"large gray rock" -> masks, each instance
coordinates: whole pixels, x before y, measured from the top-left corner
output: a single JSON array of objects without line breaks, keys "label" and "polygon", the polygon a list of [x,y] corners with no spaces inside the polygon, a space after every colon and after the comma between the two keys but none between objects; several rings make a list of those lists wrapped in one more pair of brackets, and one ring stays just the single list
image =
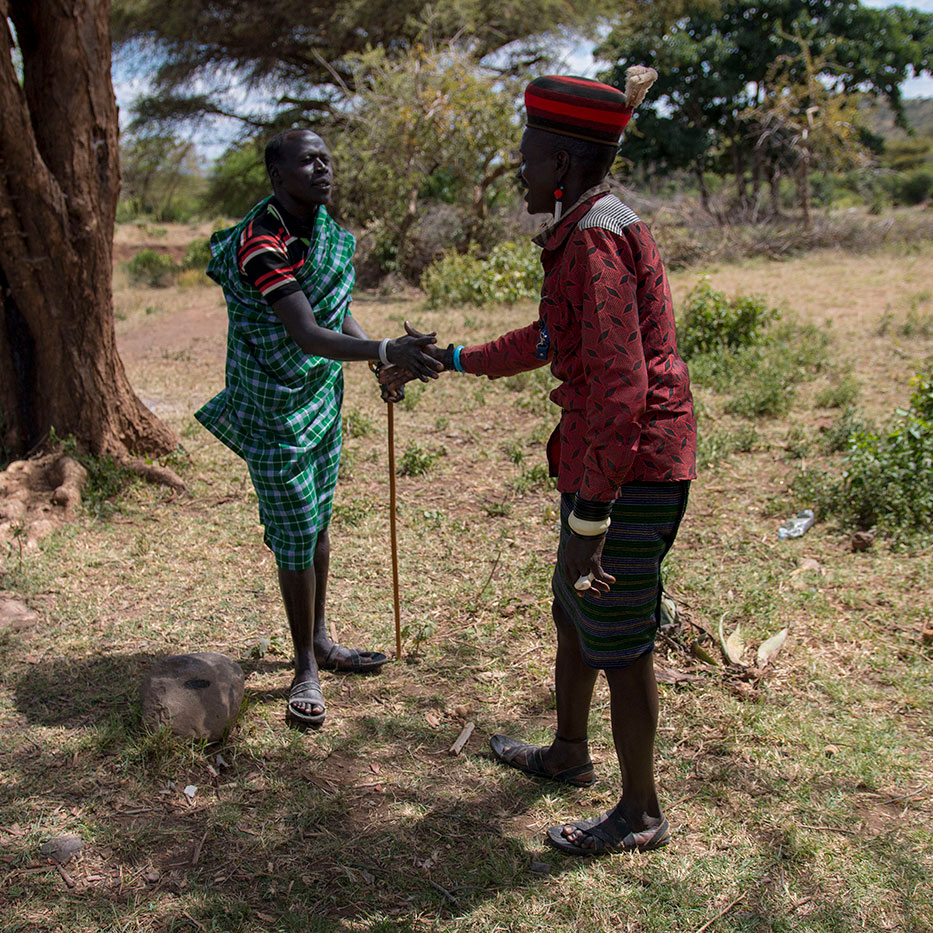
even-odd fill
[{"label": "large gray rock", "polygon": [[84,842],[79,836],[72,834],[65,834],[51,839],[45,842],[40,849],[41,854],[60,864],[67,864],[74,856],[82,851],[84,847]]},{"label": "large gray rock", "polygon": [[179,736],[219,742],[229,731],[236,719],[244,694],[245,676],[239,665],[220,653],[202,652],[168,657],[157,662],[143,680],[141,691],[143,725],[154,730],[166,724]]}]

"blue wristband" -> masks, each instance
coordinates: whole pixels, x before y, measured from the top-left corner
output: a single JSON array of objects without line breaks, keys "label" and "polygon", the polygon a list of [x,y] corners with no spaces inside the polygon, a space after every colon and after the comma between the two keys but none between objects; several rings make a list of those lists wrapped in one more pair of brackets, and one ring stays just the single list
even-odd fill
[{"label": "blue wristband", "polygon": [[460,360],[461,351],[465,348],[461,345],[456,347],[453,353],[453,366],[456,371],[462,373],[464,372]]}]

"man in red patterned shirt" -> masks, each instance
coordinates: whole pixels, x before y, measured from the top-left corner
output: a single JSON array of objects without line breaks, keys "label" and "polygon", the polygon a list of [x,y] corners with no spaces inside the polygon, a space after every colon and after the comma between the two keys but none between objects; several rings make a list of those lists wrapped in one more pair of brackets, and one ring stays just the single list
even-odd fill
[{"label": "man in red patterned shirt", "polygon": [[[654,780],[653,754],[659,699],[651,654],[660,617],[661,563],[674,540],[686,506],[689,481],[695,477],[696,430],[688,371],[677,351],[672,299],[664,267],[649,229],[605,184],[622,129],[656,75],[651,69],[629,68],[626,93],[588,79],[551,76],[534,80],[526,90],[527,127],[522,139],[520,176],[529,213],[553,212],[554,220],[535,241],[541,246],[544,276],[538,321],[484,345],[435,351],[447,369],[498,378],[549,364],[561,383],[550,396],[561,409],[560,422],[548,444],[548,461],[561,493],[561,535],[553,583],[553,611],[558,637],[556,668],[557,732],[551,746],[528,745],[500,734],[491,738],[492,753],[503,763],[535,777],[584,787],[596,778],[587,747],[588,718],[597,672],[604,669],[610,687],[613,736],[622,774],[622,798],[609,813],[549,829],[549,842],[571,855],[595,855],[622,850],[659,848],[670,840],[669,825],[660,807]],[[382,378],[392,388],[391,371]]]}]

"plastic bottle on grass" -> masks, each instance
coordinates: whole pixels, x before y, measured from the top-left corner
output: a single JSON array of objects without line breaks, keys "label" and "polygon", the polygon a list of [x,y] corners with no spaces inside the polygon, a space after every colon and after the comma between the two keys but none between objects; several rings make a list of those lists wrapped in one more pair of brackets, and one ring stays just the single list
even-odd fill
[{"label": "plastic bottle on grass", "polygon": [[814,511],[808,508],[797,513],[796,516],[785,521],[778,529],[778,537],[781,539],[801,537],[814,523],[815,519]]}]

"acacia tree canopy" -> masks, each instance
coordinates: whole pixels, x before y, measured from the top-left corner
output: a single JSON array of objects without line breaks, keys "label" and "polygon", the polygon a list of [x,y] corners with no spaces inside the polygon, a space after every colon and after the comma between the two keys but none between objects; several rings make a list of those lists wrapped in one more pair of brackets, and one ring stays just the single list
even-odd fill
[{"label": "acacia tree canopy", "polygon": [[[607,5],[593,0],[526,0],[521,5],[490,0],[284,0],[229,0],[223,3],[201,0],[178,3],[167,0],[114,0],[112,26],[116,47],[151,57],[154,67],[154,90],[150,99],[140,102],[139,113],[148,119],[179,120],[215,115],[235,116],[253,125],[280,127],[326,115],[353,87],[356,72],[348,56],[378,47],[391,56],[404,55],[420,42],[439,44],[458,38],[476,60],[509,48],[503,67],[535,59],[542,47],[538,37],[562,27],[582,28],[630,4],[631,0],[615,0]],[[225,92],[232,85],[249,88],[268,105],[258,111],[243,102],[231,104]]]}]

